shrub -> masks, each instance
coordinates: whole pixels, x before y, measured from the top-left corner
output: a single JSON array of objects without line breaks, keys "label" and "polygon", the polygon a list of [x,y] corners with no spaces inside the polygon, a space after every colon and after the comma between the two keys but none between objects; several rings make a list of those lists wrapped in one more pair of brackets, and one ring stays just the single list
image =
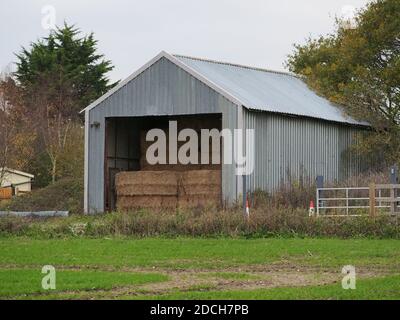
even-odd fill
[{"label": "shrub", "polygon": [[13,198],[12,200],[2,205],[0,203],[0,211],[49,211],[53,210],[60,211],[68,211],[73,214],[83,212],[83,183],[82,179],[66,178],[56,182],[53,184],[41,189],[35,190],[28,194]]}]

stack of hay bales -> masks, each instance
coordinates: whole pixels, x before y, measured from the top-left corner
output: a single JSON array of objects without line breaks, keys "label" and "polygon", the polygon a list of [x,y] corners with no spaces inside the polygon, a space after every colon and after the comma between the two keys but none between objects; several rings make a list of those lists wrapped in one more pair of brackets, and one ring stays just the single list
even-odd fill
[{"label": "stack of hay bales", "polygon": [[184,171],[179,175],[178,184],[178,203],[179,207],[191,207],[213,205],[220,205],[221,199],[221,172],[217,170],[196,170],[192,171]]},{"label": "stack of hay bales", "polygon": [[191,207],[211,205],[219,206],[221,201],[221,172],[217,170],[169,171],[145,171],[123,172],[117,173],[115,182],[117,195],[117,209],[123,211],[127,211],[139,208],[159,208],[174,209],[180,207]]},{"label": "stack of hay bales", "polygon": [[132,172],[121,172],[116,175],[115,182],[117,197],[117,209],[125,211],[136,208],[176,208],[178,203],[177,176],[175,172],[171,171],[134,171]]}]

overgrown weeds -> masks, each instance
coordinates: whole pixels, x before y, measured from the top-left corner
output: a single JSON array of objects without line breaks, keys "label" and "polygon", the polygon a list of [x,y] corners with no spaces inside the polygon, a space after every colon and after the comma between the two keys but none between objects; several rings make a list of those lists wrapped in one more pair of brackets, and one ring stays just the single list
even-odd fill
[{"label": "overgrown weeds", "polygon": [[68,211],[73,214],[78,214],[83,212],[83,179],[69,178],[64,178],[44,188],[35,190],[28,194],[21,196],[13,197],[11,201],[2,203],[0,201],[0,211],[49,211],[53,210],[58,211]]},{"label": "overgrown weeds", "polygon": [[[30,218],[6,217],[0,218],[0,235],[13,235],[51,238],[68,237],[143,237],[152,236],[175,237],[183,236],[206,237],[332,237],[349,238],[354,237],[395,238],[400,239],[400,225],[396,218],[382,215],[371,219],[365,211],[362,217],[308,217],[308,207],[310,200],[315,199],[315,186],[306,184],[301,181],[283,185],[273,194],[257,191],[250,195],[250,219],[244,217],[240,203],[228,209],[206,208],[182,209],[171,212],[164,210],[141,210],[93,215],[74,214],[81,213],[82,199],[82,183],[72,180],[65,180],[58,183],[48,190],[43,189],[29,196],[13,200],[13,210],[31,210],[40,209],[69,210],[73,213],[69,218]],[[359,176],[338,184],[332,184],[328,186],[368,186],[370,182],[387,183],[387,177],[383,174],[369,174]]]},{"label": "overgrown weeds", "polygon": [[201,211],[190,210],[173,212],[144,210],[127,213],[112,213],[89,216],[74,215],[68,218],[52,218],[42,219],[6,217],[0,219],[0,234],[4,236],[12,235],[50,238],[73,237],[151,237],[157,236],[168,237],[190,236],[195,237],[246,237],[250,238],[265,237],[332,237],[349,238],[353,237],[392,238],[400,239],[400,226],[396,220],[387,216],[381,216],[374,218],[368,216],[356,217],[309,217],[306,211],[302,209],[252,209],[249,219],[245,218],[240,210],[214,210],[209,208]]}]

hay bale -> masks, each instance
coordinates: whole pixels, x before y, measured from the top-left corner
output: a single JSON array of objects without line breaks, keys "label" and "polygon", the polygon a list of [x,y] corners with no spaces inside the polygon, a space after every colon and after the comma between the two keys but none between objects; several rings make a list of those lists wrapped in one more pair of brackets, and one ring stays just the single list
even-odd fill
[{"label": "hay bale", "polygon": [[177,182],[177,176],[175,172],[171,171],[132,171],[130,172],[121,172],[117,173],[115,179],[115,183],[116,187],[126,185],[141,185],[145,184],[150,185],[175,185]]},{"label": "hay bale", "polygon": [[212,195],[217,195],[219,196],[221,192],[221,186],[219,185],[203,184],[196,184],[192,185],[180,185],[179,188],[179,195],[193,195],[191,196],[200,195],[209,195],[214,196]]},{"label": "hay bale", "polygon": [[215,195],[180,195],[178,199],[178,206],[182,208],[191,208],[201,206],[205,207],[210,206],[220,206],[221,204],[221,199],[219,196]]},{"label": "hay bale", "polygon": [[170,195],[177,196],[178,192],[176,184],[172,184],[168,185],[164,184],[134,184],[132,185],[121,185],[117,187],[117,196],[123,196],[146,195]]},{"label": "hay bale", "polygon": [[173,209],[177,207],[178,201],[176,196],[156,196],[153,195],[149,196],[121,196],[117,198],[117,209],[121,211],[127,211],[135,209],[144,208],[155,208],[153,209],[164,208]]},{"label": "hay bale", "polygon": [[173,170],[175,171],[168,170],[166,171],[149,171],[121,172],[116,175],[117,208],[120,210],[131,210],[137,208],[175,208],[179,206],[184,207],[191,207],[211,205],[219,206],[221,199],[221,172],[218,170],[193,170],[187,171]]},{"label": "hay bale", "polygon": [[185,171],[182,175],[182,183],[185,185],[210,184],[213,185],[220,185],[221,183],[221,175],[220,171],[216,170],[195,170],[193,171]]},{"label": "hay bale", "polygon": [[121,172],[116,175],[115,183],[117,198],[117,208],[120,210],[127,210],[137,208],[147,208],[176,207],[177,201],[177,176],[175,172],[167,171],[137,171],[135,172]]},{"label": "hay bale", "polygon": [[181,207],[191,207],[213,205],[220,206],[221,196],[221,176],[220,171],[214,170],[199,170],[195,171],[189,171],[183,172],[179,181],[179,193],[178,202]]}]

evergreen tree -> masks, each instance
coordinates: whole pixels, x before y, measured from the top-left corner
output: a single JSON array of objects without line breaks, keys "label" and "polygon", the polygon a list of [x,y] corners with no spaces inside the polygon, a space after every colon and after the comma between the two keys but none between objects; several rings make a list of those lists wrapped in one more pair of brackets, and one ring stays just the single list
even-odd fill
[{"label": "evergreen tree", "polygon": [[[41,157],[41,164],[46,163],[46,170],[52,182],[62,176],[61,172],[63,167],[68,167],[63,162],[69,145],[80,137],[79,131],[83,118],[78,113],[116,84],[110,84],[106,74],[113,69],[111,62],[104,59],[103,55],[97,53],[97,42],[94,38],[93,33],[83,37],[79,36],[80,30],[65,23],[63,27],[52,31],[49,36],[31,44],[29,49],[23,48],[21,53],[17,54],[17,70],[14,74],[22,95],[25,119],[32,135],[37,137],[33,144],[35,148],[35,154]],[[45,177],[46,173],[42,174],[34,170],[35,175]],[[48,158],[47,162],[42,158],[45,154]]]},{"label": "evergreen tree", "polygon": [[[109,90],[114,84],[110,84],[106,74],[114,68],[109,60],[105,60],[103,55],[97,53],[97,42],[94,38],[93,33],[79,38],[80,30],[65,23],[63,27],[52,31],[49,36],[32,44],[29,49],[23,48],[21,53],[17,54],[17,70],[14,75],[21,87],[29,97],[27,99],[28,104],[32,101],[31,97],[40,89],[47,101],[51,101],[57,111],[61,112],[73,119],[77,117],[79,111]],[[32,104],[31,109],[36,107]]]}]

